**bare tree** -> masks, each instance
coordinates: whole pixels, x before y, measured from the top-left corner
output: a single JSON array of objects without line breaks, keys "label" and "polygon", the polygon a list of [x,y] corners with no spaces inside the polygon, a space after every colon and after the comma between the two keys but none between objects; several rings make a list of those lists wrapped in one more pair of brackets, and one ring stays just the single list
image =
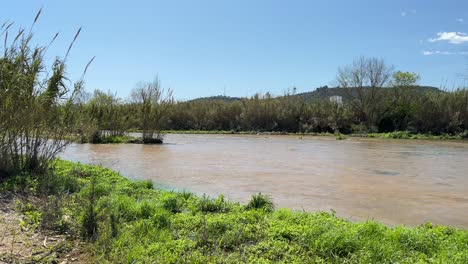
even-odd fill
[{"label": "bare tree", "polygon": [[166,90],[161,88],[159,79],[156,78],[153,82],[143,82],[138,84],[136,88],[134,88],[131,95],[137,109],[139,125],[142,130],[144,143],[158,143],[162,142],[161,130],[168,115],[169,108],[173,101],[172,90],[170,89]]},{"label": "bare tree", "polygon": [[358,117],[359,121],[366,125],[369,130],[375,130],[378,121],[386,110],[382,108],[382,101],[384,97],[384,92],[382,88],[388,86],[391,80],[393,70],[393,66],[388,66],[383,59],[360,57],[350,65],[338,69],[338,73],[336,79],[340,87],[346,88],[347,93],[346,100]]}]

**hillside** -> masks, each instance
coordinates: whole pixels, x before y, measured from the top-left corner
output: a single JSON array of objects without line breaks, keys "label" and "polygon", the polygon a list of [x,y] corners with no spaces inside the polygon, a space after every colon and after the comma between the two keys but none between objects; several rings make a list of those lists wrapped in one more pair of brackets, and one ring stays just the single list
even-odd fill
[{"label": "hillside", "polygon": [[[327,99],[331,96],[341,96],[345,99],[351,90],[351,93],[355,93],[356,88],[348,88],[332,87],[324,86],[315,89],[309,92],[300,93],[292,96],[295,96],[301,98],[307,101],[325,99]],[[190,102],[217,101],[231,102],[238,101],[245,99],[240,97],[232,97],[228,96],[218,95],[219,96],[203,97],[187,101]],[[423,94],[429,92],[445,92],[438,88],[430,86],[414,86],[410,88],[416,89],[419,93]],[[381,88],[384,89],[392,89],[390,88]],[[282,97],[281,95],[277,97]]]},{"label": "hillside", "polygon": [[241,100],[244,98],[237,97],[233,97],[227,96],[219,95],[217,96],[203,97],[190,100],[186,101],[189,102],[196,102],[213,101],[217,101],[232,102]]},{"label": "hillside", "polygon": [[[324,86],[325,87],[320,87],[310,92],[301,93],[294,95],[304,99],[307,101],[321,99],[327,99],[331,96],[341,96],[345,99],[350,93],[352,94],[356,93],[356,88],[345,88],[335,87],[331,88]],[[423,94],[429,92],[445,92],[438,88],[430,86],[413,86],[412,89],[416,89],[419,93]],[[384,89],[392,89],[390,88],[381,88]]]}]

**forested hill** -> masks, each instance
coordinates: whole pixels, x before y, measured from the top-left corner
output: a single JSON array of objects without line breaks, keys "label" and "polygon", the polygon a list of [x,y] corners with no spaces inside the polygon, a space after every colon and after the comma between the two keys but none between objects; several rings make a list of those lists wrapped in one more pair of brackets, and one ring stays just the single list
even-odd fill
[{"label": "forested hill", "polygon": [[217,96],[205,97],[197,98],[192,100],[188,100],[188,102],[195,102],[212,101],[217,101],[232,102],[242,100],[243,98],[238,97],[234,97],[219,95]]},{"label": "forested hill", "polygon": [[[307,101],[324,99],[328,99],[331,96],[341,96],[345,98],[350,92],[353,93],[357,88],[350,88],[330,87],[324,86],[315,89],[309,92],[300,93],[292,96],[294,96],[305,99]],[[234,97],[218,95],[218,96],[205,97],[193,99],[187,102],[213,101],[217,101],[232,102],[244,99],[240,97]],[[437,87],[427,86],[412,86],[411,88],[419,91],[419,93],[423,94],[427,92],[445,92]],[[386,87],[382,89],[387,89]]]},{"label": "forested hill", "polygon": [[[300,93],[295,95],[308,101],[318,99],[327,99],[331,96],[341,96],[344,98],[351,93],[351,94],[356,93],[356,88],[343,88],[337,87],[331,88],[324,86],[325,87],[320,87],[310,92]],[[411,86],[410,88],[416,90],[422,94],[429,92],[445,92],[438,88],[430,86]],[[381,88],[384,89],[390,89],[388,88]]]}]

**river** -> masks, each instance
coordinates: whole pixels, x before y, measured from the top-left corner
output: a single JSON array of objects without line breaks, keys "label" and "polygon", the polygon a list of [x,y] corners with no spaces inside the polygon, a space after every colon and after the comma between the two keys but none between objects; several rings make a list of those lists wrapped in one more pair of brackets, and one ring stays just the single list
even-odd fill
[{"label": "river", "polygon": [[199,194],[206,194],[214,197],[220,194],[231,200],[246,203],[252,194],[261,192],[272,197],[276,206],[309,211],[336,211],[338,215],[353,220],[375,219],[390,225],[404,224],[414,226],[426,222],[468,228],[468,144],[460,142],[401,140],[357,139],[337,140],[331,137],[272,136],[268,135],[251,136],[241,135],[183,135],[171,134],[166,136],[164,145],[134,145],[130,144],[104,145],[72,145],[60,156],[64,159],[102,165],[113,169],[132,179],[152,179],[156,186],[177,190],[186,189]]}]

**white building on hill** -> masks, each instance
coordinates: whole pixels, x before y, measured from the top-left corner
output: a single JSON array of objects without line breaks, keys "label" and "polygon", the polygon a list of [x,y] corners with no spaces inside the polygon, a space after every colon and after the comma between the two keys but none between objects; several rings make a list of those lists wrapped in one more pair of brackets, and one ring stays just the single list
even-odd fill
[{"label": "white building on hill", "polygon": [[335,96],[330,96],[329,99],[331,102],[334,102],[338,104],[338,105],[342,105],[343,104],[342,100],[342,96],[334,95]]}]

